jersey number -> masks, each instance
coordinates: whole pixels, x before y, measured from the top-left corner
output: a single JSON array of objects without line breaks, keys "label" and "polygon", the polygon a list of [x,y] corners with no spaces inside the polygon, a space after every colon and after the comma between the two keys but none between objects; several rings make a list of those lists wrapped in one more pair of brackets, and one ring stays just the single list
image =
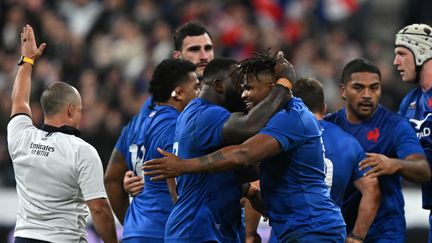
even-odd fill
[{"label": "jersey number", "polygon": [[[143,172],[142,169],[144,157],[146,150],[144,146],[139,146],[135,144],[131,144],[129,148],[129,152],[131,153],[131,160],[133,168],[135,175],[139,176],[143,176]],[[141,153],[138,152],[140,151]]]},{"label": "jersey number", "polygon": [[325,157],[325,145],[324,145],[322,137],[321,138],[321,143],[323,151],[324,167],[325,178],[325,182],[329,190],[330,190],[332,186],[333,174],[333,164],[331,160]]}]

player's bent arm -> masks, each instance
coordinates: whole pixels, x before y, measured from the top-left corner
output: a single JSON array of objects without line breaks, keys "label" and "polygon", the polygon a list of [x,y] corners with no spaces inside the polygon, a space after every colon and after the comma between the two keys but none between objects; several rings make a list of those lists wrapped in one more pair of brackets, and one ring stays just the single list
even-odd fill
[{"label": "player's bent arm", "polygon": [[403,160],[398,160],[400,165],[400,169],[398,171],[405,179],[413,182],[420,183],[428,182],[430,180],[431,174],[431,169],[425,157],[425,156],[418,154],[412,154],[414,155],[410,155]]},{"label": "player's bent arm", "polygon": [[113,208],[113,210],[120,223],[123,225],[124,223],[124,219],[127,209],[129,206],[129,196],[125,191],[123,187],[123,176],[127,170],[127,166],[122,155],[118,150],[114,149],[112,152],[105,174],[104,181],[105,186],[109,200]]},{"label": "player's bent arm", "polygon": [[280,147],[278,141],[269,135],[257,134],[243,143],[244,144],[229,146],[221,149],[208,155],[193,159],[190,159],[191,165],[185,168],[185,173],[191,173],[214,172],[223,171],[243,166],[249,165],[258,161],[277,155],[280,151]]},{"label": "player's bent arm", "polygon": [[384,155],[375,153],[366,153],[366,158],[360,162],[360,169],[362,170],[370,166],[372,168],[364,174],[367,176],[377,177],[383,175],[390,175],[396,173],[398,173],[406,179],[413,182],[420,183],[426,182],[430,180],[431,174],[430,168],[423,154],[412,154],[408,156],[404,159],[390,158]]},{"label": "player's bent arm", "polygon": [[352,233],[364,239],[366,237],[368,230],[374,219],[380,205],[381,199],[381,194],[378,179],[365,176],[360,178],[354,182],[355,187],[360,191],[362,195],[359,206],[357,218],[353,229]]},{"label": "player's bent arm", "polygon": [[245,238],[245,242],[248,243],[261,242],[261,238],[259,234],[258,235],[257,230],[261,216],[261,214],[254,209],[248,199],[245,203],[244,205],[245,211],[245,234],[246,234]]},{"label": "player's bent arm", "polygon": [[115,224],[110,205],[107,199],[103,198],[97,198],[99,199],[94,199],[86,201],[91,213],[94,226],[98,235],[102,238],[104,242],[108,243],[112,242],[113,243],[118,243],[117,238]]},{"label": "player's bent arm", "polygon": [[278,141],[269,135],[261,134],[257,134],[243,143],[243,144],[225,147],[208,155],[197,158],[183,160],[172,154],[160,149],[157,150],[166,157],[155,159],[145,162],[143,168],[145,175],[153,176],[151,180],[158,180],[175,177],[185,173],[191,173],[214,172],[223,171],[251,164],[264,159],[277,155],[280,151],[280,146]]},{"label": "player's bent arm", "polygon": [[290,90],[281,85],[275,85],[268,96],[247,114],[241,113],[233,113],[225,123],[223,129],[223,141],[225,145],[238,144],[243,142],[254,135],[267,123],[269,119],[287,103],[292,97]]}]

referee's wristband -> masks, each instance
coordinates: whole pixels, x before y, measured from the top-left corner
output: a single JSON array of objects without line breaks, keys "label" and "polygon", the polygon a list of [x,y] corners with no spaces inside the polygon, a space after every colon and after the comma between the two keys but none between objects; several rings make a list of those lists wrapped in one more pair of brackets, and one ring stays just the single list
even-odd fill
[{"label": "referee's wristband", "polygon": [[21,56],[21,57],[18,62],[18,65],[23,65],[21,64],[27,63],[31,64],[33,66],[35,62],[35,60],[25,56]]},{"label": "referee's wristband", "polygon": [[363,242],[364,240],[365,239],[360,236],[353,233],[350,233],[347,237],[351,238],[355,240],[357,240]]}]

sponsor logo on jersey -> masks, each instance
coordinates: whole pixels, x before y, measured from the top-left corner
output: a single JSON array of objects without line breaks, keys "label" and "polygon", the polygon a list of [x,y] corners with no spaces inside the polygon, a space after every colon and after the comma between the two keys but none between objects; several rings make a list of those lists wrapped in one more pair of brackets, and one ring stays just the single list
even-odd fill
[{"label": "sponsor logo on jersey", "polygon": [[409,109],[415,109],[416,107],[416,101],[412,101],[414,102],[411,102],[408,108]]},{"label": "sponsor logo on jersey", "polygon": [[375,143],[377,142],[380,135],[380,132],[378,128],[374,128],[376,129],[370,130],[367,134],[367,140]]},{"label": "sponsor logo on jersey", "polygon": [[54,152],[55,150],[55,148],[51,146],[46,145],[39,143],[34,143],[32,141],[29,147],[31,150],[31,154],[47,157],[48,156],[50,152]]},{"label": "sponsor logo on jersey", "polygon": [[423,125],[432,114],[432,113],[428,113],[424,119],[420,120],[413,119],[409,119],[410,124],[411,123],[415,130],[418,138],[420,139],[424,137],[430,136],[431,132],[431,131],[430,127],[426,126],[423,126]]}]

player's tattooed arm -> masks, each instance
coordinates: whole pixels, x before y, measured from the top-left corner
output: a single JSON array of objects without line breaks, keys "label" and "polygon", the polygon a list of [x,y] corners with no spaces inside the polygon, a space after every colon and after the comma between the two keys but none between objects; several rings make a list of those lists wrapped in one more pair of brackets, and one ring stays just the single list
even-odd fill
[{"label": "player's tattooed arm", "polygon": [[204,170],[211,172],[213,172],[215,169],[213,165],[218,161],[221,160],[226,160],[226,159],[221,151],[217,151],[211,154],[198,158],[200,165]]},{"label": "player's tattooed arm", "polygon": [[207,155],[197,158],[183,160],[171,153],[158,149],[158,151],[165,157],[155,159],[145,162],[143,168],[145,175],[153,176],[151,180],[158,180],[175,177],[187,173],[218,172],[249,165],[261,160],[274,156],[280,152],[280,148],[279,143],[275,139],[268,135],[258,134],[240,145],[235,145],[226,147]]},{"label": "player's tattooed arm", "polygon": [[223,129],[223,141],[225,145],[238,144],[243,142],[257,133],[268,121],[274,114],[285,106],[285,105],[292,97],[290,89],[296,78],[294,67],[284,58],[283,52],[278,51],[276,65],[274,66],[275,84],[268,96],[246,114],[242,113],[233,113],[225,123]]}]

